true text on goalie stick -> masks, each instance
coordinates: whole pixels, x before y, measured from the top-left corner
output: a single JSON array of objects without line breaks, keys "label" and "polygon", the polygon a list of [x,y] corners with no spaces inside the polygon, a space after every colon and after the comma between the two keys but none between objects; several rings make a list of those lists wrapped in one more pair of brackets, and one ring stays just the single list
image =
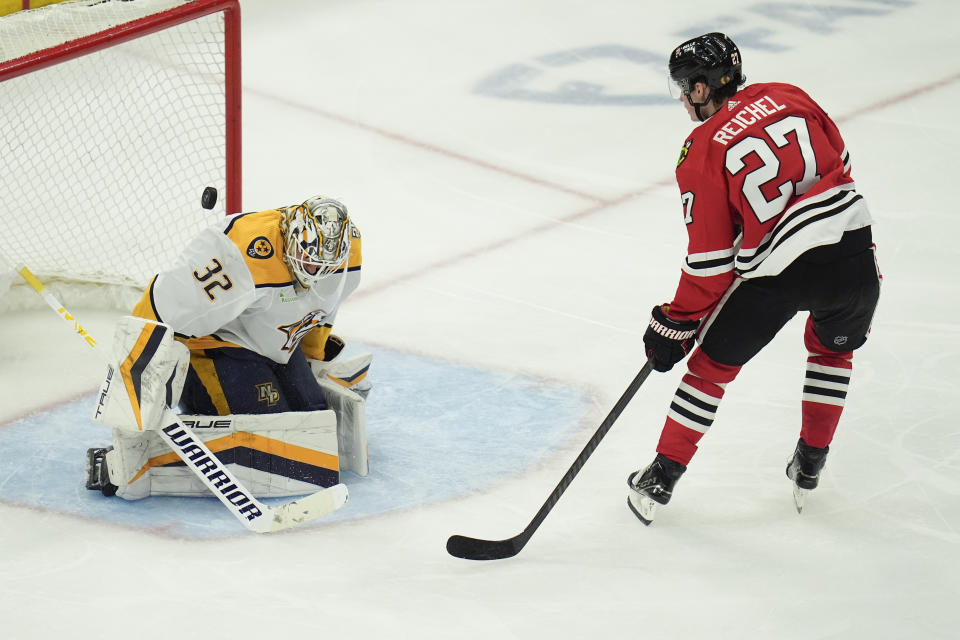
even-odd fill
[{"label": "true text on goalie stick", "polygon": [[[165,427],[157,431],[165,442],[200,479],[203,483],[249,530],[260,533],[279,531],[319,518],[343,506],[349,497],[346,485],[339,484],[277,507],[270,507],[258,501],[205,445],[199,438],[195,438],[174,412],[168,408],[164,415]],[[20,275],[61,317],[74,324],[74,329],[84,342],[100,354],[96,341],[34,275],[25,265],[19,264],[14,268]],[[113,367],[108,362],[108,385],[113,373]]]}]

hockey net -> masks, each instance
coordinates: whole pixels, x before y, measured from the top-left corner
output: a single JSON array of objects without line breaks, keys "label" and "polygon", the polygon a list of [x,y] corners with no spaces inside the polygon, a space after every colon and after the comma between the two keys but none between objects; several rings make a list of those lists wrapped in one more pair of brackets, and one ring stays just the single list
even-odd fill
[{"label": "hockey net", "polygon": [[[19,284],[11,265],[23,263],[65,301],[88,301],[92,293],[98,304],[129,309],[154,273],[172,261],[192,235],[225,214],[240,211],[240,10],[237,0],[75,0],[0,17],[0,123],[4,160],[0,178],[0,210],[4,223],[0,239],[0,310],[32,306],[36,296]],[[213,210],[202,209],[199,198],[206,185],[217,187],[220,196]]]}]

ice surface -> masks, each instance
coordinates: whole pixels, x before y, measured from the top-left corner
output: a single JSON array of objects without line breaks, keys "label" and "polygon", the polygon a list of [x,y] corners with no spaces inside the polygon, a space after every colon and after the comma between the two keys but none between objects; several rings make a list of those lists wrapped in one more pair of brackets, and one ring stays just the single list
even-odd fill
[{"label": "ice surface", "polygon": [[[417,438],[371,441],[395,469],[412,471],[391,484],[397,494],[424,496],[396,510],[370,508],[389,489],[385,480],[365,497],[359,486],[350,504],[370,511],[278,535],[194,535],[175,530],[147,530],[118,514],[65,514],[57,505],[27,504],[10,496],[31,478],[24,459],[6,453],[27,441],[40,450],[33,490],[63,486],[57,500],[90,500],[64,451],[96,445],[43,417],[80,402],[99,383],[100,367],[48,309],[0,316],[0,444],[0,637],[7,639],[344,637],[357,638],[954,638],[960,618],[960,429],[954,415],[960,345],[954,181],[960,133],[953,106],[960,98],[959,4],[947,0],[683,3],[594,2],[244,1],[244,209],[290,204],[319,192],[344,199],[364,234],[364,282],[337,319],[346,338],[403,358],[476,373],[469,384],[453,377],[416,386],[416,366],[403,384],[374,376],[374,394],[404,391],[388,419],[409,430],[425,406],[455,405],[465,484],[436,500],[436,486],[451,476]],[[855,177],[873,212],[884,286],[871,340],[857,355],[848,404],[819,487],[798,516],[783,469],[797,439],[804,356],[799,317],[730,386],[715,423],[670,503],[647,528],[627,510],[625,478],[650,459],[681,370],[649,379],[525,549],[510,561],[473,563],[448,557],[443,546],[450,533],[504,539],[523,529],[640,366],[642,328],[650,307],[672,295],[686,241],[671,170],[690,126],[681,107],[667,101],[662,60],[681,39],[717,28],[741,42],[748,80],[792,82],[808,90],[839,123],[851,152]],[[508,384],[571,390],[565,406],[571,421],[533,446],[498,398],[518,398]],[[514,473],[474,482],[478,468],[503,456],[520,462]],[[84,311],[85,326],[100,337],[112,334],[110,313]],[[470,397],[470,384],[487,378],[505,382],[486,397]],[[212,527],[229,525],[210,509]]]}]

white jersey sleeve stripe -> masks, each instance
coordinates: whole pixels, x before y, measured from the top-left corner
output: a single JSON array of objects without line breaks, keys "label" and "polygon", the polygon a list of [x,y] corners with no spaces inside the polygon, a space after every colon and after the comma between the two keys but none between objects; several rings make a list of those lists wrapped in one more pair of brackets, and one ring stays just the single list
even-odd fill
[{"label": "white jersey sleeve stripe", "polygon": [[706,277],[731,272],[734,268],[735,249],[732,247],[727,249],[691,254],[686,257],[682,266],[683,271],[693,276]]}]

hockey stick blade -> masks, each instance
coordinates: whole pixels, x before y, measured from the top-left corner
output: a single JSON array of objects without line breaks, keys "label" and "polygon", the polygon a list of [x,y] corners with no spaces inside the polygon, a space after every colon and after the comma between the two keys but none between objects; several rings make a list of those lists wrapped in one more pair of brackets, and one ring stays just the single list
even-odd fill
[{"label": "hockey stick blade", "polygon": [[276,532],[300,525],[322,517],[342,507],[349,500],[349,493],[345,484],[338,484],[331,487],[271,509],[270,514],[269,525],[264,532]]},{"label": "hockey stick blade", "polygon": [[460,535],[454,535],[449,538],[446,545],[447,552],[454,557],[471,560],[493,560],[509,558],[517,555],[524,546],[529,538],[521,534],[508,539],[495,541],[479,539]]},{"label": "hockey stick blade", "polygon": [[648,360],[628,386],[621,397],[590,439],[525,529],[514,537],[502,540],[487,540],[455,535],[448,538],[446,548],[449,554],[455,557],[472,560],[490,560],[503,559],[515,556],[521,551],[571,483],[652,370],[652,360]]}]

